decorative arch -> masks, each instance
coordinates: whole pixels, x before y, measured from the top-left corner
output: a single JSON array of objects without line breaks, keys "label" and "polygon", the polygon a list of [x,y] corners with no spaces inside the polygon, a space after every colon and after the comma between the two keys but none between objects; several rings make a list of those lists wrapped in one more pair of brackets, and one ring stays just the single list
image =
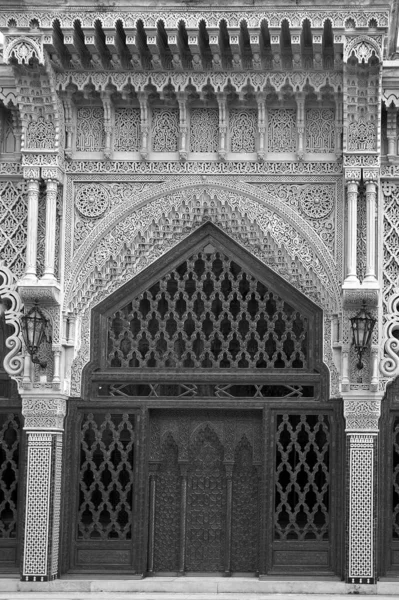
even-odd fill
[{"label": "decorative arch", "polygon": [[360,63],[364,60],[366,64],[374,54],[380,63],[382,59],[381,46],[378,41],[382,42],[381,35],[378,40],[366,35],[359,35],[350,40],[345,47],[344,54],[344,62],[347,62],[352,55],[353,52]]},{"label": "decorative arch", "polygon": [[17,60],[18,64],[23,64],[28,65],[30,60],[36,58],[40,64],[44,64],[44,58],[43,47],[39,37],[37,39],[33,39],[30,37],[19,37],[13,40],[9,43],[7,43],[7,37],[5,37],[5,41],[4,56],[3,61],[7,64],[12,57]]},{"label": "decorative arch", "polygon": [[[167,372],[177,368],[187,373],[192,369],[204,374],[210,369],[224,376],[233,369],[251,369],[261,377],[263,370],[288,369],[295,380],[298,374],[324,373],[324,378],[316,377],[321,386],[328,386],[328,371],[323,363],[322,312],[316,305],[213,224],[208,222],[166,253],[160,259],[103,300],[93,309],[87,308],[83,316],[81,339],[82,343],[72,369],[72,395],[90,395],[91,374],[112,371],[123,379],[143,368],[151,379],[158,369]],[[165,312],[159,306],[159,301],[167,304],[166,311],[179,311],[174,296],[175,292],[185,306],[196,299],[200,304],[214,301],[217,305],[205,309],[182,308],[186,325],[191,318],[194,328],[191,333],[172,324],[163,332],[166,321]],[[222,317],[229,318],[232,302],[236,304],[240,317],[234,327],[238,328],[236,333],[223,329]],[[158,335],[152,336],[157,346],[142,353],[142,347],[150,337],[151,324],[147,322],[151,315]],[[205,292],[206,283],[211,272],[207,268],[216,269],[220,276],[214,271],[217,283],[213,291]],[[274,333],[276,317],[286,332],[278,343]],[[252,334],[248,327],[248,319],[255,323],[261,320]],[[173,292],[170,286],[179,279],[178,290],[192,290]],[[204,264],[198,273],[196,265],[198,260]],[[327,387],[323,387],[322,396],[327,398]],[[80,387],[84,368],[84,390]],[[250,299],[256,305],[252,310],[248,303]],[[142,304],[148,306],[145,311],[140,313]],[[175,351],[179,359],[173,362]],[[134,323],[140,321],[138,330]]]},{"label": "decorative arch", "polygon": [[[73,265],[66,287],[64,308],[78,314],[87,306],[102,299],[119,287],[206,220],[217,223],[225,230],[228,224],[221,214],[233,211],[242,222],[233,224],[228,233],[267,264],[270,264],[262,246],[271,242],[273,251],[286,253],[285,265],[280,270],[282,276],[289,279],[287,269],[293,267],[292,261],[302,264],[303,274],[314,273],[313,284],[317,289],[320,296],[311,298],[319,305],[337,310],[341,303],[339,281],[336,273],[334,254],[323,239],[316,234],[312,219],[334,210],[331,199],[320,199],[317,216],[310,213],[316,209],[304,200],[301,214],[290,207],[288,199],[276,197],[242,182],[228,185],[219,182],[205,183],[198,178],[181,189],[181,183],[162,184],[155,194],[152,190],[142,195],[139,203],[120,204],[96,225],[73,257]],[[92,201],[101,203],[95,216],[101,216],[109,203],[100,192],[97,200],[94,196]],[[183,211],[193,209],[199,216],[192,221],[185,220]],[[279,263],[271,267],[279,270]],[[310,223],[305,220],[305,216],[310,216]],[[163,233],[162,238],[158,235],[161,228]],[[245,229],[254,234],[246,234]],[[176,228],[172,227],[176,219]]]}]

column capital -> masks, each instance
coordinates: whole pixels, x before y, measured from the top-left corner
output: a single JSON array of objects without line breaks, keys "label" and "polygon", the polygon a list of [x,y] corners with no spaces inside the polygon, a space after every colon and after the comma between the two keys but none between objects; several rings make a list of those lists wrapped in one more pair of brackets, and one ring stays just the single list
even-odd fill
[{"label": "column capital", "polygon": [[30,166],[28,167],[23,167],[22,171],[23,175],[23,178],[27,180],[28,181],[39,181],[41,178],[40,167],[34,167]]},{"label": "column capital", "polygon": [[63,178],[63,174],[61,169],[57,167],[42,167],[42,178],[47,182],[51,182],[62,183]]},{"label": "column capital", "polygon": [[360,183],[361,177],[361,168],[347,167],[344,168],[345,180],[346,184],[355,183]]},{"label": "column capital", "polygon": [[344,415],[346,422],[346,433],[371,434],[378,435],[379,427],[379,420],[381,413],[381,397],[377,394],[370,395],[369,397],[356,397],[344,394]]},{"label": "column capital", "polygon": [[364,168],[363,171],[363,178],[366,183],[377,183],[378,181],[379,172],[379,168],[372,168],[368,167],[370,168]]},{"label": "column capital", "polygon": [[66,414],[66,396],[60,394],[50,397],[31,395],[23,395],[22,400],[22,414],[25,418],[24,429],[31,431],[41,431],[58,432],[63,431],[64,425],[64,418]]}]

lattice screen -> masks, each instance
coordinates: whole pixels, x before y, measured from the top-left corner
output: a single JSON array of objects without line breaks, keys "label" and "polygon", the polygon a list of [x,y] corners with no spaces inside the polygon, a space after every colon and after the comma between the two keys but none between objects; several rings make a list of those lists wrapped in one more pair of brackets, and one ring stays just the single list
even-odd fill
[{"label": "lattice screen", "polygon": [[397,417],[394,422],[393,443],[393,491],[393,507],[392,530],[392,535],[393,539],[398,540],[399,538],[399,417]]},{"label": "lattice screen", "polygon": [[9,538],[16,538],[17,534],[17,505],[18,483],[19,459],[20,427],[20,421],[17,415],[12,413],[8,414],[0,414],[0,539]]},{"label": "lattice screen", "polygon": [[108,367],[157,368],[234,368],[283,369],[287,368],[306,369],[308,357],[308,321],[296,309],[222,253],[214,252],[194,255],[112,316],[109,320]]},{"label": "lattice screen", "polygon": [[282,540],[329,540],[329,489],[330,477],[329,470],[330,432],[328,416],[319,415],[291,415],[286,414],[277,416],[275,490],[275,538]]},{"label": "lattice screen", "polygon": [[79,506],[77,539],[94,540],[122,540],[131,539],[134,455],[134,417],[127,414],[98,414],[88,413],[84,417],[81,429],[81,449]]}]

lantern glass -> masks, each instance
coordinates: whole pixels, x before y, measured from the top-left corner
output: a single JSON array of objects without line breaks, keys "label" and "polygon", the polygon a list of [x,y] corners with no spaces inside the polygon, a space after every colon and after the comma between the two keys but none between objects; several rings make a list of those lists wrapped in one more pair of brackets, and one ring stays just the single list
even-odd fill
[{"label": "lantern glass", "polygon": [[27,314],[21,317],[22,331],[24,342],[28,352],[32,357],[33,362],[39,362],[37,355],[44,336],[48,321],[36,303],[29,311]]},{"label": "lantern glass", "polygon": [[366,309],[366,302],[364,301],[361,309],[355,316],[350,318],[353,338],[353,344],[358,354],[359,361],[357,365],[358,369],[363,369],[362,355],[371,342],[372,333],[376,322],[376,320]]}]

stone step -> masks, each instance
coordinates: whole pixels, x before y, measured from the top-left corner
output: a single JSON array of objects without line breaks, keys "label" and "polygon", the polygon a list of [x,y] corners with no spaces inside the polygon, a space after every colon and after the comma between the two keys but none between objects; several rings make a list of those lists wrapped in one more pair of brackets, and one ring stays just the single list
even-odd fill
[{"label": "stone step", "polygon": [[176,577],[156,577],[140,579],[105,576],[96,578],[84,576],[70,576],[51,582],[23,582],[16,578],[0,578],[0,600],[44,599],[59,600],[82,600],[86,599],[115,600],[131,598],[134,594],[134,600],[292,600],[296,598],[300,600],[336,600],[349,594],[356,594],[357,600],[376,595],[382,600],[386,598],[392,600],[393,596],[399,597],[399,579],[380,581],[375,585],[350,585],[338,580],[299,578],[294,580],[274,579],[260,580],[256,578]]}]

